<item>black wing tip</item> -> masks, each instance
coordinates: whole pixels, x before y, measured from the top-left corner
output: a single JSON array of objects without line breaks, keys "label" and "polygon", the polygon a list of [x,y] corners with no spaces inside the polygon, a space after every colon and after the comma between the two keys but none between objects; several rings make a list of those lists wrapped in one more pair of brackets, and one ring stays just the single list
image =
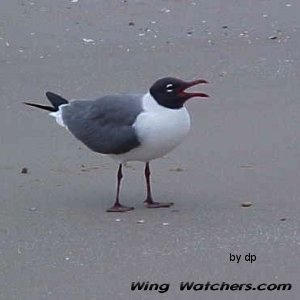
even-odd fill
[{"label": "black wing tip", "polygon": [[34,107],[38,108],[52,112],[58,111],[55,108],[48,106],[38,104],[26,102],[23,102],[23,104]]},{"label": "black wing tip", "polygon": [[55,93],[48,91],[45,94],[48,99],[52,104],[55,108],[57,108],[61,105],[64,104],[68,104],[68,101],[66,99],[59,95]]},{"label": "black wing tip", "polygon": [[58,96],[58,95],[52,92],[48,91],[46,91],[45,94],[47,97],[47,98],[53,96]]}]

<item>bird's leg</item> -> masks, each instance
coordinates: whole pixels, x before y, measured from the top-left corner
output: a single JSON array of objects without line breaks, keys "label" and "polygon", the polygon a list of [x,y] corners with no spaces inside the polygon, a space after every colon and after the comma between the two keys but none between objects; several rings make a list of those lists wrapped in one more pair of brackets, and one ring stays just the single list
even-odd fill
[{"label": "bird's leg", "polygon": [[165,207],[169,207],[175,203],[169,202],[154,202],[152,197],[151,188],[150,176],[151,174],[150,169],[149,162],[146,162],[145,167],[145,177],[146,181],[147,193],[146,200],[144,201],[145,205],[149,208],[156,208]]},{"label": "bird's leg", "polygon": [[122,164],[119,164],[119,168],[117,174],[117,188],[116,199],[114,204],[111,208],[106,211],[109,212],[124,212],[129,211],[134,209],[133,207],[129,207],[121,205],[119,201],[119,195],[120,191],[121,181],[123,177],[122,170]]}]

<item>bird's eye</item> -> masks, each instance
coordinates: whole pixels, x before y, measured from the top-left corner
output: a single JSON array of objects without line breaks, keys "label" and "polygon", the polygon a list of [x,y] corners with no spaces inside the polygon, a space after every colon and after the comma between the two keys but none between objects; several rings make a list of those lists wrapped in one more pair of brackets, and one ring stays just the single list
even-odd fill
[{"label": "bird's eye", "polygon": [[169,92],[173,92],[173,84],[167,84],[166,87],[166,92],[171,93]]}]

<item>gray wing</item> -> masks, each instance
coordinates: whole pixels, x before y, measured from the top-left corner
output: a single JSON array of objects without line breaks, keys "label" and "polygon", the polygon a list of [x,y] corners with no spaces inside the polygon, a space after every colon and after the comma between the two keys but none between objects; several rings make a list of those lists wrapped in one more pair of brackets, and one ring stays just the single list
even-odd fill
[{"label": "gray wing", "polygon": [[93,151],[105,154],[119,154],[124,153],[140,145],[140,143],[133,127],[132,126],[136,119],[139,113],[143,111],[141,100],[141,96],[135,95],[112,95],[93,100],[77,100],[73,101],[68,105],[62,107],[62,118],[64,123],[73,135]]}]

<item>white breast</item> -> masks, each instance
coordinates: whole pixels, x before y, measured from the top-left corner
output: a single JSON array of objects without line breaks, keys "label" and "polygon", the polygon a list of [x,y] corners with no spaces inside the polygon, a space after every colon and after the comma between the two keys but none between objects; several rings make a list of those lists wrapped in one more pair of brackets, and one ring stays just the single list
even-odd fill
[{"label": "white breast", "polygon": [[139,115],[133,125],[141,142],[140,146],[124,154],[113,156],[112,157],[122,162],[129,161],[149,161],[161,157],[172,150],[175,147],[180,144],[189,131],[190,127],[190,119],[189,114],[185,107],[178,109],[171,109],[163,107],[156,102],[148,92],[143,99],[143,106],[144,112]]}]

